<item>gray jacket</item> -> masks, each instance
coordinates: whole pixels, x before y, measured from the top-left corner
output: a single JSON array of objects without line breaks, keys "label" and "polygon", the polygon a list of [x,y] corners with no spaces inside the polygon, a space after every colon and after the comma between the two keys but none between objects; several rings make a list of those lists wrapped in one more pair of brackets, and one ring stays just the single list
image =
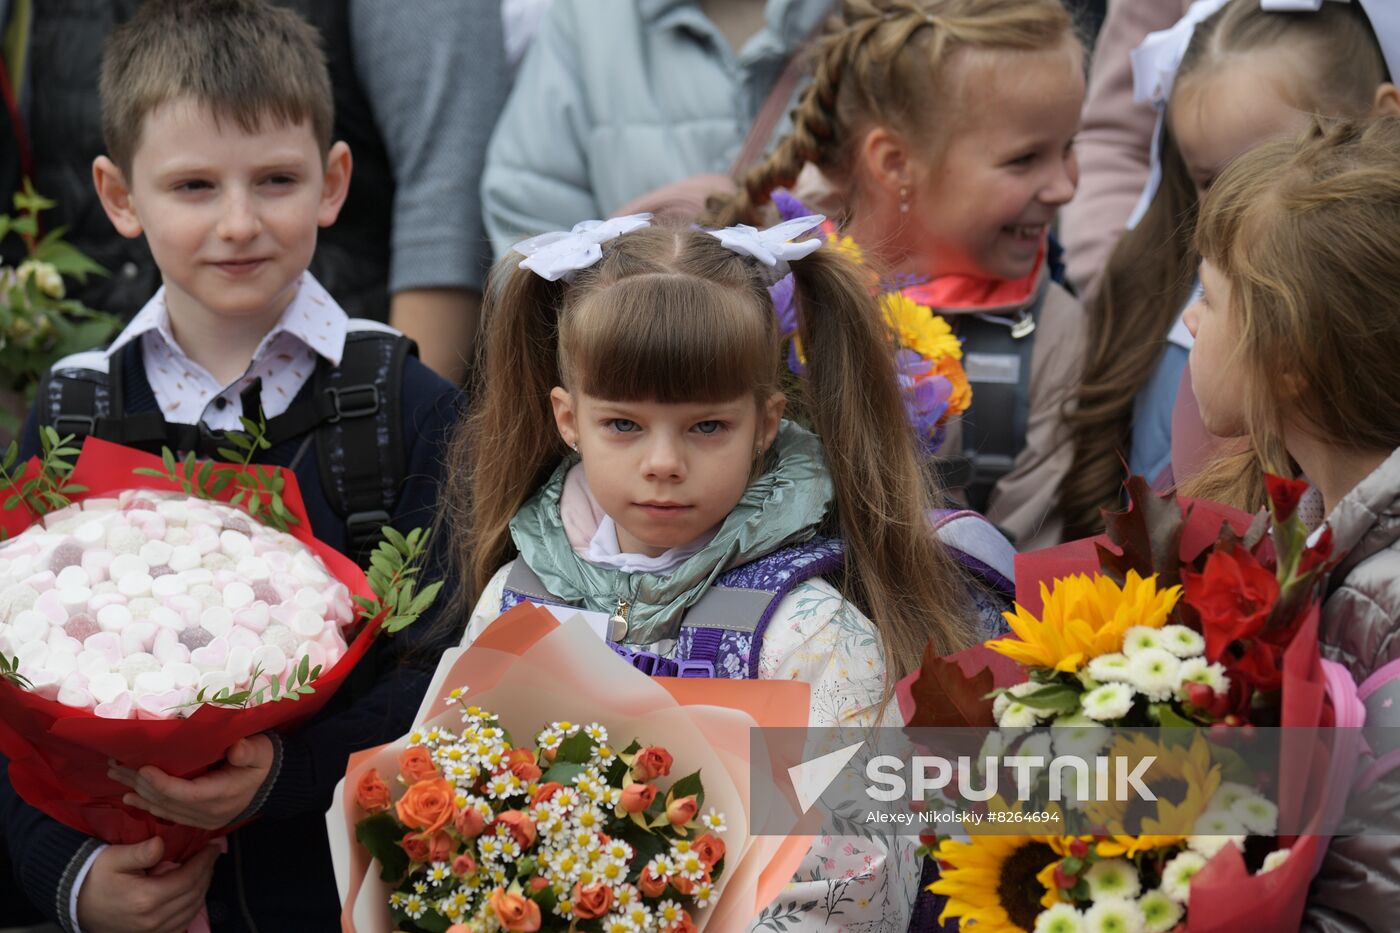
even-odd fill
[{"label": "gray jacket", "polygon": [[[1400,657],[1400,453],[1399,449],[1337,504],[1328,518],[1337,552],[1346,555],[1334,572],[1332,588],[1324,604],[1319,634],[1324,656],[1347,667],[1358,685],[1381,666]],[[1400,926],[1400,836],[1356,835],[1335,838],[1312,885],[1302,929],[1310,931],[1391,931]],[[1378,805],[1393,826],[1400,803]]]},{"label": "gray jacket", "polygon": [[[498,257],[522,237],[572,226],[581,220],[604,217],[643,193],[700,173],[726,172],[737,155],[753,121],[790,57],[828,13],[833,0],[766,0],[766,25],[736,55],[720,31],[693,0],[555,0],[528,52],[489,146],[481,193],[487,230]],[[789,130],[786,119],[775,130],[775,139]]]}]

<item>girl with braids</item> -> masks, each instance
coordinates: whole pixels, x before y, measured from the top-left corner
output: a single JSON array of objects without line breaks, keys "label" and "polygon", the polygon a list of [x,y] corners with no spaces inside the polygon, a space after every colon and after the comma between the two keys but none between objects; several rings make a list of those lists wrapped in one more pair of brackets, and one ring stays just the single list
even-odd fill
[{"label": "girl with braids", "polygon": [[[1265,467],[1278,474],[1299,465],[1320,497],[1335,560],[1317,630],[1323,656],[1344,666],[1361,687],[1367,731],[1396,724],[1393,700],[1400,656],[1400,383],[1395,379],[1400,333],[1400,118],[1384,117],[1366,125],[1315,126],[1302,141],[1273,142],[1255,149],[1228,168],[1205,196],[1193,245],[1200,251],[1203,294],[1184,313],[1195,342],[1190,352],[1190,377],[1206,427],[1221,436],[1248,436]],[[1365,791],[1360,783],[1348,799],[1349,823],[1368,825],[1370,834],[1333,838],[1310,889],[1302,930],[1332,933],[1394,929],[1400,897],[1400,836],[1395,835],[1394,774]],[[1367,774],[1373,762],[1363,759],[1357,773]]]},{"label": "girl with braids", "polygon": [[[988,635],[995,613],[977,614],[978,596],[926,522],[931,497],[894,374],[893,353],[861,273],[839,250],[819,250],[820,240],[788,241],[823,220],[809,216],[767,231],[659,229],[637,214],[528,240],[497,268],[487,300],[479,400],[451,455],[452,516],[468,518],[457,552],[466,589],[477,598],[465,638],[468,643],[505,609],[526,598],[608,613],[609,643],[637,666],[657,674],[805,680],[812,688],[811,724],[859,728],[902,723],[891,693],[896,679],[918,665],[925,644],[944,654]],[[913,839],[841,839],[813,847],[795,881],[769,910],[801,914],[801,929],[903,930],[908,923],[920,873]],[[812,432],[782,418],[789,401],[780,388],[784,351],[767,285],[791,269],[808,373],[793,401]],[[735,586],[772,595],[749,616],[717,597]],[[842,901],[835,914],[801,905]]]},{"label": "girl with braids", "polygon": [[[1258,0],[1203,0],[1174,29],[1152,34],[1134,54],[1138,88],[1155,93],[1160,115],[1154,176],[1125,235],[1118,241],[1089,309],[1091,342],[1083,383],[1068,417],[1073,428],[1074,466],[1066,482],[1067,498],[1076,504],[1067,517],[1071,535],[1089,535],[1102,530],[1098,508],[1117,505],[1125,450],[1130,471],[1164,485],[1191,480],[1187,462],[1172,463],[1173,415],[1192,339],[1180,316],[1194,292],[1199,256],[1190,238],[1201,195],[1231,160],[1265,140],[1298,132],[1311,114],[1360,118],[1400,110],[1400,92],[1390,78],[1400,66],[1400,6],[1381,0],[1358,3],[1323,3],[1316,12],[1274,12]],[[1257,494],[1263,489],[1257,470],[1234,474]],[[1195,420],[1194,409],[1175,413],[1179,425],[1183,416]]]},{"label": "girl with braids", "polygon": [[1061,0],[847,0],[818,45],[814,76],[793,116],[793,129],[764,164],[747,176],[737,199],[716,209],[716,220],[758,222],[776,189],[793,187],[803,172],[829,185],[842,233],[851,237],[892,288],[950,322],[963,345],[972,398],[970,410],[950,423],[943,450],[949,457],[949,481],[1025,550],[1057,542],[1061,536],[1061,482],[1069,468],[1070,450],[1060,408],[1077,383],[1083,338],[1082,309],[1048,274],[1048,226],[1075,190],[1077,171],[1072,148],[1084,95],[1083,52]]}]

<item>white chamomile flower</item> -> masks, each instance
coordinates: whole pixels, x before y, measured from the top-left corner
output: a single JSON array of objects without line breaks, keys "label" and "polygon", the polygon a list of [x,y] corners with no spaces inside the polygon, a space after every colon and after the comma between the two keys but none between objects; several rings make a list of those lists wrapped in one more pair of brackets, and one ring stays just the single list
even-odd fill
[{"label": "white chamomile flower", "polygon": [[550,801],[550,805],[562,813],[567,813],[577,807],[582,800],[575,788],[565,787],[557,791]]},{"label": "white chamomile flower", "polygon": [[589,833],[595,833],[601,830],[605,821],[602,813],[598,807],[590,805],[578,809],[571,816],[574,825],[580,829]]},{"label": "white chamomile flower", "polygon": [[1161,890],[1174,901],[1183,905],[1188,902],[1190,884],[1193,877],[1206,863],[1206,858],[1196,851],[1186,851],[1180,853],[1167,863],[1162,872]]},{"label": "white chamomile flower", "polygon": [[419,919],[426,912],[428,905],[427,901],[419,894],[415,893],[407,896],[403,903],[402,908],[407,915],[412,919]]},{"label": "white chamomile flower", "polygon": [[1144,626],[1135,626],[1128,629],[1124,636],[1124,642],[1123,653],[1131,658],[1140,651],[1151,649],[1162,649],[1162,637],[1160,629]]},{"label": "white chamomile flower", "polygon": [[1277,829],[1278,807],[1269,801],[1255,793],[1237,800],[1228,812],[1250,833],[1266,836],[1273,836]]},{"label": "white chamomile flower", "polygon": [[550,723],[550,728],[558,732],[567,737],[575,735],[579,731],[580,725],[567,720]]},{"label": "white chamomile flower", "polygon": [[603,849],[604,853],[610,858],[616,859],[625,862],[629,862],[633,856],[634,852],[633,847],[623,840],[614,839],[610,841]]},{"label": "white chamomile flower", "polygon": [[634,902],[624,906],[619,905],[618,910],[632,922],[636,930],[647,930],[654,927],[653,913],[648,907],[641,903]]},{"label": "white chamomile flower", "polygon": [[1291,849],[1287,848],[1283,848],[1274,851],[1267,854],[1258,873],[1261,874],[1275,870],[1284,864],[1290,856]]},{"label": "white chamomile flower", "polygon": [[609,914],[602,919],[602,933],[638,933],[638,929],[631,919],[623,915]]},{"label": "white chamomile flower", "polygon": [[1229,691],[1230,681],[1222,664],[1209,662],[1203,657],[1191,657],[1182,661],[1178,669],[1178,688],[1183,697],[1188,686],[1195,683],[1203,684],[1211,688],[1216,694],[1223,694]]},{"label": "white chamomile flower", "polygon": [[1142,933],[1145,923],[1141,908],[1133,901],[1113,898],[1097,902],[1085,911],[1085,929],[1091,933]]},{"label": "white chamomile flower", "polygon": [[414,730],[409,733],[408,742],[410,746],[420,746],[424,744],[425,735],[422,730]]},{"label": "white chamomile flower", "polygon": [[420,895],[426,895],[428,890],[428,886],[426,882],[422,881],[418,881],[413,884],[413,892]]},{"label": "white chamomile flower", "polygon": [[450,867],[445,862],[436,862],[431,864],[426,875],[429,883],[434,885],[439,884],[451,877]]},{"label": "white chamomile flower", "polygon": [[626,863],[612,859],[604,858],[598,870],[598,875],[610,886],[614,886],[625,881],[628,867]]},{"label": "white chamomile flower", "polygon": [[1161,647],[1181,659],[1185,659],[1201,655],[1205,652],[1205,642],[1202,635],[1189,627],[1177,624],[1163,626],[1159,631]]},{"label": "white chamomile flower", "polygon": [[608,739],[608,734],[606,728],[599,723],[593,722],[584,727],[584,732],[594,743],[606,743]]},{"label": "white chamomile flower", "polygon": [[701,823],[707,829],[718,834],[723,834],[727,829],[724,815],[711,807],[706,814],[701,817]]},{"label": "white chamomile flower", "polygon": [[706,868],[704,861],[695,851],[678,852],[673,849],[671,854],[675,869],[671,874],[690,880],[698,880],[704,875]]},{"label": "white chamomile flower", "polygon": [[599,744],[594,747],[591,757],[595,761],[605,766],[609,765],[616,759],[616,752],[609,746],[605,744]]},{"label": "white chamomile flower", "polygon": [[1091,898],[1096,901],[1113,898],[1132,899],[1139,894],[1141,886],[1137,871],[1132,863],[1125,859],[1113,858],[1099,861],[1090,866],[1083,876],[1088,885]]},{"label": "white chamomile flower", "polygon": [[1139,692],[1156,702],[1168,700],[1175,695],[1178,684],[1179,659],[1161,647],[1147,647],[1129,656],[1129,683]]},{"label": "white chamomile flower", "polygon": [[437,727],[433,727],[426,732],[423,744],[430,746],[435,746],[441,743],[444,738],[444,733],[442,729]]},{"label": "white chamomile flower", "polygon": [[614,889],[614,902],[619,910],[625,910],[636,904],[642,903],[642,896],[638,888],[633,885],[624,883],[617,885]]},{"label": "white chamomile flower", "polygon": [[1128,671],[1128,658],[1126,654],[1120,653],[1111,653],[1096,657],[1090,660],[1087,666],[1088,675],[1094,680],[1100,683],[1127,682],[1129,678]]},{"label": "white chamomile flower", "polygon": [[522,783],[518,777],[509,771],[493,776],[487,784],[487,793],[491,798],[501,800],[519,793],[522,788]]},{"label": "white chamomile flower", "polygon": [[1082,712],[1088,717],[1101,722],[1117,719],[1126,715],[1133,705],[1134,692],[1126,683],[1105,683],[1083,695],[1081,699]]},{"label": "white chamomile flower", "polygon": [[658,922],[663,925],[678,923],[681,919],[684,911],[680,904],[673,899],[667,899],[660,902],[655,908],[655,916]]},{"label": "white chamomile flower", "polygon": [[997,720],[999,726],[1009,728],[1027,728],[1035,726],[1039,722],[1040,712],[1018,701],[1013,701],[1006,706]]},{"label": "white chamomile flower", "polygon": [[462,697],[466,691],[467,687],[459,687],[451,690],[445,700],[445,704],[450,706],[458,702]]},{"label": "white chamomile flower", "polygon": [[397,908],[402,906],[407,896],[401,892],[395,891],[389,896],[389,903],[391,907]]},{"label": "white chamomile flower", "polygon": [[646,865],[652,877],[658,879],[665,878],[672,874],[675,868],[674,860],[669,857],[665,854],[658,854],[651,859]]},{"label": "white chamomile flower", "polygon": [[696,907],[702,909],[708,906],[712,901],[714,897],[714,884],[707,882],[695,885],[693,894],[695,901]]},{"label": "white chamomile flower", "polygon": [[562,741],[563,737],[557,730],[547,729],[540,732],[536,737],[536,744],[541,748],[547,750],[554,750],[558,748]]},{"label": "white chamomile flower", "polygon": [[1083,933],[1087,930],[1083,914],[1071,904],[1058,903],[1040,913],[1036,918],[1033,933]]},{"label": "white chamomile flower", "polygon": [[1141,896],[1137,903],[1145,919],[1144,933],[1168,933],[1177,925],[1183,914],[1182,907],[1164,892],[1158,888]]}]

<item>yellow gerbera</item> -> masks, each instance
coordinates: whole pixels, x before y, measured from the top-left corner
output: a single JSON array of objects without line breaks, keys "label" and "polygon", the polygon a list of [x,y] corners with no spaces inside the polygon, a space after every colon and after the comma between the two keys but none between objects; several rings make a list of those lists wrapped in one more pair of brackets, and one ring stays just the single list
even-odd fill
[{"label": "yellow gerbera", "polygon": [[933,856],[940,861],[940,878],[927,889],[949,898],[939,919],[940,923],[951,917],[959,918],[960,929],[974,928],[978,933],[1027,933],[1033,928],[1047,892],[1038,878],[1045,866],[1058,862],[1067,852],[1065,840],[1057,836],[975,835],[967,843],[945,838]]},{"label": "yellow gerbera", "polygon": [[914,351],[932,362],[945,357],[962,359],[961,342],[953,335],[951,327],[945,319],[899,292],[888,292],[881,296],[881,305],[887,320],[898,336],[900,347]]},{"label": "yellow gerbera", "polygon": [[1042,617],[1038,620],[1018,604],[1013,612],[1002,613],[1018,638],[1002,638],[988,642],[987,646],[1023,665],[1073,673],[1093,658],[1122,650],[1124,634],[1134,626],[1157,628],[1165,623],[1180,596],[1181,586],[1158,591],[1155,576],[1144,579],[1130,571],[1122,588],[1107,576],[1076,575],[1055,580],[1053,589],[1042,583],[1040,588],[1043,604]]},{"label": "yellow gerbera", "polygon": [[845,254],[858,264],[863,264],[863,250],[850,235],[838,235],[834,233],[828,233],[827,240],[830,245],[840,252]]}]

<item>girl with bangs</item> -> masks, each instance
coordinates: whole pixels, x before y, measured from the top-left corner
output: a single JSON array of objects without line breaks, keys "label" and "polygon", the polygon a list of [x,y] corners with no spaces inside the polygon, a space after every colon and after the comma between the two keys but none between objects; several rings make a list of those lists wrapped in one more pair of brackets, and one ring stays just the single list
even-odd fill
[{"label": "girl with bangs", "polygon": [[[1276,474],[1291,474],[1294,464],[1307,476],[1327,518],[1315,535],[1330,534],[1337,565],[1328,583],[1318,633],[1323,655],[1347,668],[1366,702],[1366,729],[1397,725],[1393,701],[1400,678],[1400,387],[1393,375],[1400,348],[1400,119],[1386,116],[1367,128],[1354,123],[1314,128],[1302,142],[1276,142],[1257,149],[1230,166],[1204,199],[1195,242],[1202,257],[1203,295],[1186,309],[1185,322],[1195,337],[1189,360],[1191,381],[1206,429],[1224,437],[1248,437],[1260,466]],[[1364,809],[1369,835],[1334,837],[1311,888],[1303,930],[1392,930],[1400,897],[1400,836],[1396,836],[1393,774],[1369,791],[1354,790],[1347,807],[1353,822]],[[1227,462],[1216,467],[1238,475],[1238,466]]]},{"label": "girl with bangs", "polygon": [[[1159,108],[1152,177],[1087,304],[1089,348],[1083,382],[1066,417],[1073,433],[1073,466],[1066,478],[1068,537],[1090,536],[1103,530],[1099,509],[1119,507],[1125,453],[1130,471],[1162,488],[1179,483],[1206,492],[1192,482],[1206,444],[1188,396],[1176,403],[1192,341],[1181,315],[1199,288],[1199,256],[1191,238],[1202,196],[1230,162],[1257,145],[1301,133],[1312,115],[1359,120],[1400,112],[1400,92],[1394,78],[1400,67],[1400,6],[1389,0],[1313,4],[1311,8],[1266,0],[1197,0],[1176,27],[1152,34],[1133,53],[1135,80],[1143,102],[1150,96]],[[1256,471],[1237,474],[1230,482],[1249,481],[1255,508],[1264,505],[1262,476]]]},{"label": "girl with bangs", "polygon": [[[804,680],[812,687],[812,726],[903,725],[891,691],[931,642],[941,655],[991,635],[1000,622],[995,601],[963,572],[927,522],[934,500],[896,380],[892,345],[858,266],[814,239],[788,241],[822,222],[811,216],[768,230],[657,229],[638,214],[524,242],[497,270],[487,299],[479,401],[453,448],[451,517],[458,519],[460,574],[475,602],[464,641],[470,642],[503,611],[524,599],[608,613],[609,643],[642,670],[665,675]],[[802,929],[905,929],[921,877],[915,838],[825,838],[808,854],[795,881],[766,912],[796,913]],[[791,272],[806,376],[783,391],[785,349],[767,287]],[[751,612],[723,598],[740,590],[763,597]]]}]

